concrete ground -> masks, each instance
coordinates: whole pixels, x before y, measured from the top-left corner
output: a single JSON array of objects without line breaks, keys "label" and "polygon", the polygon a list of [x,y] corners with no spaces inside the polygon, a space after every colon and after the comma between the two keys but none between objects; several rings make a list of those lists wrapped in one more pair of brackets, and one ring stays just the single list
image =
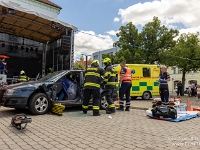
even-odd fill
[{"label": "concrete ground", "polygon": [[[110,120],[104,110],[101,110],[101,116],[97,117],[92,116],[92,111],[89,111],[87,115],[83,114],[80,107],[73,108],[66,108],[62,116],[57,116],[50,113],[45,115],[33,116],[29,114],[27,110],[19,111],[9,108],[0,107],[0,150],[30,150],[34,149],[39,150],[88,150],[151,150],[184,150],[189,149],[196,150],[200,150],[200,139],[199,130],[200,118],[196,118],[178,123],[151,119],[146,116],[145,110],[133,109],[129,112],[117,112],[112,116]],[[32,123],[28,123],[26,130],[20,131],[10,125],[11,119],[12,116],[19,113],[24,113],[32,118]],[[151,100],[147,101],[141,100],[134,100],[131,105],[150,107],[151,105]]]},{"label": "concrete ground", "polygon": [[[163,149],[170,150],[184,150],[188,149],[196,150],[200,150],[200,132],[199,130],[200,118],[196,118],[178,123],[151,119],[146,116],[145,110],[137,109],[133,109],[129,112],[117,112],[113,115],[111,115],[112,119],[109,119],[104,110],[101,110],[101,116],[97,117],[92,117],[92,111],[89,111],[87,115],[82,114],[81,107],[71,108],[66,108],[62,116],[57,116],[50,113],[45,115],[35,116],[31,115],[27,110],[18,111],[11,108],[0,107],[0,150],[30,150],[34,149],[39,150],[66,150],[95,150],[93,149],[101,150],[105,149],[118,150],[159,150]],[[10,125],[12,116],[19,113],[24,113],[32,118],[32,123],[28,123],[26,130],[20,131]],[[144,100],[139,99],[130,101],[133,108],[149,108],[152,104],[152,100]],[[196,98],[191,98],[191,102],[193,106],[200,106],[200,101],[196,102]],[[181,97],[182,102],[186,102],[188,96]]]},{"label": "concrete ground", "polygon": [[[148,109],[152,107],[152,102],[154,98],[159,98],[159,96],[154,96],[152,99],[148,100],[142,100],[140,97],[135,100],[131,100],[131,107],[135,109]],[[189,98],[190,101],[192,106],[195,107],[200,107],[200,99],[198,100],[197,101],[196,97],[189,97],[185,95],[186,96],[181,96],[180,99],[181,99],[181,103],[186,103]],[[171,93],[170,96],[171,97],[177,96],[176,95],[175,93]],[[119,106],[118,102],[115,102],[116,106]]]}]

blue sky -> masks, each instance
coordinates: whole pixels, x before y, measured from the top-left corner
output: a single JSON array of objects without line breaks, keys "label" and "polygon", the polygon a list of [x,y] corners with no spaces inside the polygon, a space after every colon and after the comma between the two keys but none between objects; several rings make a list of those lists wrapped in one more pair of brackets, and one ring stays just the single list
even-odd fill
[{"label": "blue sky", "polygon": [[118,30],[119,28],[122,24],[121,22],[113,22],[114,18],[118,16],[118,12],[119,8],[124,9],[134,4],[141,2],[146,2],[143,0],[93,0],[50,0],[53,2],[57,4],[62,7],[62,9],[58,17],[59,19],[69,23],[78,27],[79,30],[91,31],[89,30],[95,31],[96,34],[103,34],[108,31],[113,30]]},{"label": "blue sky", "polygon": [[[78,27],[78,30],[83,32],[77,32],[75,35],[75,58],[80,57],[82,53],[89,54],[100,50],[104,50],[112,47],[114,43],[117,39],[115,35],[119,29],[121,25],[125,25],[126,23],[131,22],[137,26],[140,31],[144,25],[148,22],[152,21],[153,17],[156,16],[160,19],[162,24],[166,25],[169,28],[179,29],[180,33],[196,33],[198,30],[200,33],[200,0],[136,0],[50,0],[63,8],[57,18],[61,20]],[[92,36],[84,33],[95,35],[96,36]]]}]

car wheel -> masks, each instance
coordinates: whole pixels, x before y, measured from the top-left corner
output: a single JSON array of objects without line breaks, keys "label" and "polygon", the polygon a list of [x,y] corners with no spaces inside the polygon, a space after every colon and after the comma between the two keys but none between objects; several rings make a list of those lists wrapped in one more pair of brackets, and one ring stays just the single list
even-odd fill
[{"label": "car wheel", "polygon": [[131,99],[133,100],[137,99],[137,96],[132,96]]},{"label": "car wheel", "polygon": [[41,115],[46,113],[49,109],[49,102],[47,96],[43,93],[37,93],[30,99],[29,106],[29,110],[32,114],[37,115]]},{"label": "car wheel", "polygon": [[142,97],[143,98],[141,99],[148,100],[152,97],[151,96],[150,92],[147,91],[143,93]]},{"label": "car wheel", "polygon": [[106,98],[106,94],[104,92],[101,96],[100,101],[100,108],[104,110],[108,108],[109,104],[107,102]]}]

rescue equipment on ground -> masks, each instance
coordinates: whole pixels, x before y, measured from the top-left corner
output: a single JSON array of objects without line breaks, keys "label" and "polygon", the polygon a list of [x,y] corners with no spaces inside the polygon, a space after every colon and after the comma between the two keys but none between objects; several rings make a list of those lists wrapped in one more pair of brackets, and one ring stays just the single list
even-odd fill
[{"label": "rescue equipment on ground", "polygon": [[63,112],[65,108],[65,106],[59,103],[55,103],[54,105],[53,103],[52,112],[60,116],[62,116]]},{"label": "rescue equipment on ground", "polygon": [[152,116],[159,118],[170,118],[174,119],[177,118],[177,113],[176,109],[172,106],[168,105],[164,105],[162,104],[157,106],[156,106],[152,108]]},{"label": "rescue equipment on ground", "polygon": [[[19,114],[15,115],[14,117],[12,117],[11,121],[11,125],[12,125],[19,130],[24,129],[26,128],[27,124],[32,122],[32,119],[30,118],[26,118],[28,117],[24,114]],[[22,124],[25,124],[23,127]]]}]

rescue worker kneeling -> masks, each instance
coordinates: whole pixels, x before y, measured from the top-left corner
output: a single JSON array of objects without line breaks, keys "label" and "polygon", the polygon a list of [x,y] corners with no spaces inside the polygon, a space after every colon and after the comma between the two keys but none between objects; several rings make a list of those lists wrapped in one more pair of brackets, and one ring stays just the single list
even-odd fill
[{"label": "rescue worker kneeling", "polygon": [[20,82],[26,82],[30,80],[30,79],[27,75],[26,77],[25,71],[21,70],[23,71],[20,71],[20,75],[17,81]]},{"label": "rescue worker kneeling", "polygon": [[104,70],[105,70],[104,80],[105,86],[106,95],[106,99],[109,105],[109,107],[106,111],[107,114],[114,113],[115,113],[115,105],[113,101],[113,92],[116,87],[116,83],[118,83],[114,81],[116,81],[116,74],[111,64],[111,60],[110,58],[107,58],[103,59],[103,62],[105,66]]},{"label": "rescue worker kneeling", "polygon": [[95,60],[91,63],[91,67],[86,69],[85,76],[84,93],[84,99],[82,107],[83,109],[83,113],[87,115],[88,105],[92,94],[93,100],[93,116],[100,116],[99,110],[100,108],[100,92],[101,76],[103,76],[105,73],[104,69],[100,68],[99,66],[99,62],[98,60]]}]

